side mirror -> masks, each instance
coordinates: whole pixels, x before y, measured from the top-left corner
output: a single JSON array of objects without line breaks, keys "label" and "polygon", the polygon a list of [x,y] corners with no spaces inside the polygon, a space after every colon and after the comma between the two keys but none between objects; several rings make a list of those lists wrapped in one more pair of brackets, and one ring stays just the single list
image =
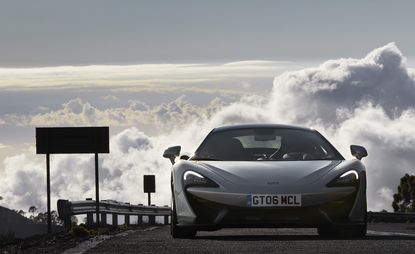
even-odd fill
[{"label": "side mirror", "polygon": [[351,145],[350,147],[351,153],[353,156],[360,160],[364,157],[368,156],[367,150],[362,146],[355,145]]},{"label": "side mirror", "polygon": [[171,163],[174,164],[175,162],[175,158],[180,155],[181,147],[182,146],[174,146],[166,149],[163,154],[163,157],[166,158],[170,159]]}]

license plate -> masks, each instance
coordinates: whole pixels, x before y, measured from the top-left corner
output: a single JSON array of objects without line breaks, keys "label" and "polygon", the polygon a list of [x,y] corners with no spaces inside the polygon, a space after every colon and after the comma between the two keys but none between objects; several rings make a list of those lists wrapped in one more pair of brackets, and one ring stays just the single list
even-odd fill
[{"label": "license plate", "polygon": [[301,206],[301,194],[251,194],[247,196],[247,206],[250,207],[297,207]]}]

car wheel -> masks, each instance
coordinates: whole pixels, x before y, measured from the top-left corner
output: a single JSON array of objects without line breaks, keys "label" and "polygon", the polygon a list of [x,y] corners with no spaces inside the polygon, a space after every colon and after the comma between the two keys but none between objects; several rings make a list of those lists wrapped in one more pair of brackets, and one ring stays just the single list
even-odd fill
[{"label": "car wheel", "polygon": [[320,236],[324,238],[336,238],[340,237],[341,238],[361,238],[365,236],[366,234],[367,229],[367,225],[363,225],[355,225],[351,226],[349,225],[339,226],[333,227],[335,226],[327,226],[319,227],[317,231]]},{"label": "car wheel", "polygon": [[322,226],[317,228],[317,231],[319,235],[320,236],[324,238],[328,238],[337,236],[335,231],[332,227],[328,226]]},{"label": "car wheel", "polygon": [[367,211],[365,214],[364,220],[364,224],[362,225],[346,225],[339,228],[338,229],[340,235],[344,237],[355,238],[362,238],[366,236],[367,230]]},{"label": "car wheel", "polygon": [[178,226],[176,210],[174,199],[172,196],[172,201],[171,220],[171,236],[174,238],[194,238],[196,234],[196,230],[195,230],[191,228],[187,228]]},{"label": "car wheel", "polygon": [[342,237],[355,238],[361,238],[365,236],[367,231],[367,225],[357,225],[353,226],[345,226],[338,228],[339,235]]}]

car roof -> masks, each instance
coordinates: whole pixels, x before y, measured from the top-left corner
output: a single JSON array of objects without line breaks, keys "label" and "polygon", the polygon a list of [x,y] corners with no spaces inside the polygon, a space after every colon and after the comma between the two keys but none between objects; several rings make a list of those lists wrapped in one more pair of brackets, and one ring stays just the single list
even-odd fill
[{"label": "car roof", "polygon": [[286,129],[306,130],[310,131],[315,129],[300,126],[283,124],[240,124],[236,125],[229,125],[216,128],[211,131],[213,132],[217,132],[229,130],[245,129],[258,128],[267,128]]}]

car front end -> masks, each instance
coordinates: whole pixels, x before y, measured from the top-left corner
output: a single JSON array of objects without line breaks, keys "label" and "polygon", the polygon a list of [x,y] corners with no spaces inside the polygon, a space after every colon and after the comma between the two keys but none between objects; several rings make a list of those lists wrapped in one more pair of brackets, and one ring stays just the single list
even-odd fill
[{"label": "car front end", "polygon": [[[182,190],[176,193],[177,212],[179,225],[196,227],[200,230],[211,230],[227,227],[318,227],[331,224],[365,224],[366,200],[366,177],[363,165],[357,159],[351,163],[340,161],[319,161],[313,164],[320,168],[308,175],[304,175],[295,180],[291,179],[282,172],[275,172],[272,178],[269,173],[264,178],[248,175],[244,180],[243,172],[230,172],[223,169],[230,164],[235,168],[243,168],[248,172],[249,162],[208,162],[202,161],[195,163],[184,161],[176,167],[186,169],[177,171],[177,177],[183,180],[176,182],[175,190]],[[304,172],[303,167],[312,167],[310,162],[306,163],[300,163],[296,166],[289,166],[282,162],[268,162],[263,171],[267,171],[267,168],[287,168],[284,170],[296,170]],[[252,171],[259,170],[257,165]],[[227,173],[225,177],[220,176]]]},{"label": "car front end", "polygon": [[241,126],[231,126],[214,129],[204,140],[192,157],[180,157],[180,146],[171,147],[165,151],[164,156],[172,161],[172,233],[174,237],[193,236],[197,230],[214,230],[227,227],[316,227],[321,236],[341,235],[362,237],[366,234],[366,169],[360,160],[368,154],[362,146],[351,146],[351,153],[357,159],[347,160],[316,130],[299,127],[275,125],[243,125]]}]

